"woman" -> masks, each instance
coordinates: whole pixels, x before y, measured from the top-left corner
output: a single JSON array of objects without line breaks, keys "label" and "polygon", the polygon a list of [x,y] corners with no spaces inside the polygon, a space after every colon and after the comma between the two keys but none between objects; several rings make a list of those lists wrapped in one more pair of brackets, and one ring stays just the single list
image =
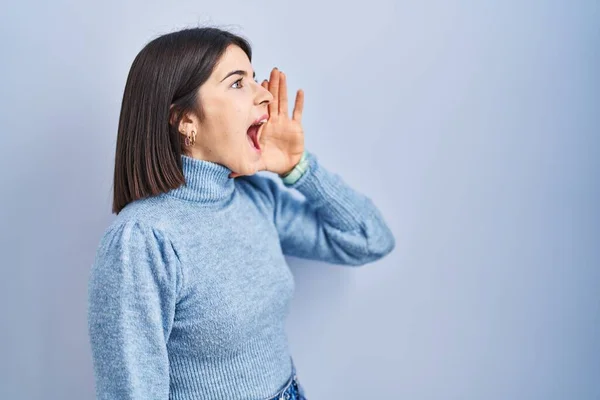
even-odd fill
[{"label": "woman", "polygon": [[[361,265],[381,258],[394,248],[395,239],[370,199],[349,188],[338,176],[327,171],[312,153],[305,150],[302,124],[303,92],[297,92],[292,116],[288,115],[286,75],[274,68],[268,81],[258,84],[253,78],[250,46],[245,39],[215,28],[194,28],[168,34],[149,42],[135,58],[126,83],[119,122],[115,164],[113,211],[118,215],[101,240],[89,280],[89,328],[98,399],[305,399],[289,350],[284,327],[294,289],[294,280],[283,255],[288,255],[346,265]],[[259,171],[274,173],[254,175]]]}]

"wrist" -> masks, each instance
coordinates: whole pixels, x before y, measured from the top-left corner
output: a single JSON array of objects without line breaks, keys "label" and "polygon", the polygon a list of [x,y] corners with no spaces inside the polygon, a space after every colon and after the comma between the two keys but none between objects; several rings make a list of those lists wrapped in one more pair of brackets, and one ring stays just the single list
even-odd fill
[{"label": "wrist", "polygon": [[299,162],[295,166],[292,170],[284,174],[279,175],[285,184],[290,185],[294,183],[300,179],[304,174],[308,168],[309,163],[307,150],[305,150],[302,155]]},{"label": "wrist", "polygon": [[298,166],[303,159],[305,159],[305,151],[304,151],[301,156],[291,169],[287,170],[287,171],[282,173],[278,173],[278,175],[282,178],[283,178],[290,175]]}]

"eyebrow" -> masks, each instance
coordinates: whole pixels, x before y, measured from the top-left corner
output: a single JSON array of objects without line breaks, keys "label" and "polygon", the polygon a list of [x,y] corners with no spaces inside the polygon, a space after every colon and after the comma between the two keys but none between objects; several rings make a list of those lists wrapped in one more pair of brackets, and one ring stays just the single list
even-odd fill
[{"label": "eyebrow", "polygon": [[[242,70],[235,70],[230,72],[220,81],[222,82],[228,78],[233,75],[240,75],[245,77],[249,74],[246,71]],[[253,78],[257,77],[256,76],[256,74],[254,71],[253,73]]]}]

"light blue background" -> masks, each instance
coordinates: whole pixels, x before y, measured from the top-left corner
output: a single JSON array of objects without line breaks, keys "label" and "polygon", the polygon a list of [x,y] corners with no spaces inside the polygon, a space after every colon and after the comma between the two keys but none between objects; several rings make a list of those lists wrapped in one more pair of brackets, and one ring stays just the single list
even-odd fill
[{"label": "light blue background", "polygon": [[0,120],[2,132],[0,146],[0,245],[2,250],[0,289],[0,399],[93,399],[93,378],[86,326],[86,280],[99,237],[109,223],[114,147],[122,92],[131,61],[146,42],[160,34],[196,24],[217,24],[249,37],[254,46],[257,75],[261,80],[274,65],[287,73],[292,89],[306,89],[305,142],[324,164],[377,203],[397,238],[396,252],[376,263],[357,269],[289,259],[297,280],[297,290],[288,326],[292,348],[301,379],[311,399],[599,399],[600,390],[600,3],[596,1],[402,1],[374,0],[363,3],[315,1],[126,1],[85,2],[53,1],[4,3],[0,17]]}]

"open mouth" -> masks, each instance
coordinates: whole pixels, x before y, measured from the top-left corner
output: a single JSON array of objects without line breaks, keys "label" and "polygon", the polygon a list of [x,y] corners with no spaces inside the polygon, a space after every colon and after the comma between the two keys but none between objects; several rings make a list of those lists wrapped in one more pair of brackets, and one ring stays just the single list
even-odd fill
[{"label": "open mouth", "polygon": [[267,122],[267,118],[262,117],[256,121],[248,128],[247,133],[248,139],[250,143],[255,150],[259,151],[261,150],[259,140],[260,128]]}]

